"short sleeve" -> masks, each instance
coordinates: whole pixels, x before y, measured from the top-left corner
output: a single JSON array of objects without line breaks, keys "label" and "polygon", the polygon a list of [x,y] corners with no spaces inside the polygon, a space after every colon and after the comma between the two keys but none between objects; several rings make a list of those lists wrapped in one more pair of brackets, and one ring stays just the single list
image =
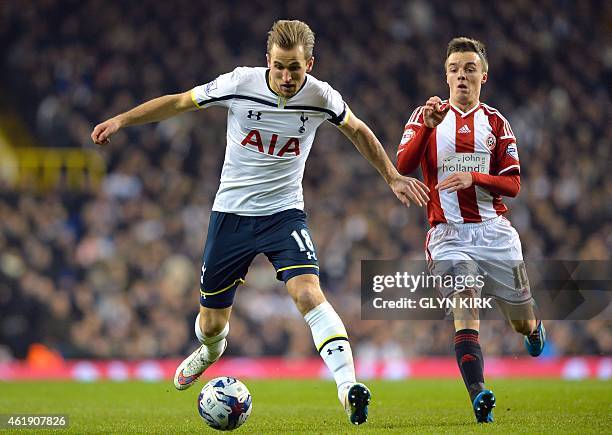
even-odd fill
[{"label": "short sleeve", "polygon": [[350,110],[344,101],[340,93],[328,85],[326,90],[323,95],[326,112],[328,116],[327,120],[332,123],[338,126],[342,126],[348,121],[350,114]]},{"label": "short sleeve", "polygon": [[399,155],[412,140],[417,134],[424,122],[423,117],[423,112],[424,106],[418,106],[412,113],[410,117],[406,123],[404,129],[398,148],[397,154]]},{"label": "short sleeve", "polygon": [[496,135],[497,143],[494,151],[495,163],[494,167],[496,168],[494,175],[505,175],[520,174],[520,165],[516,138],[512,130],[508,121],[499,115]]},{"label": "short sleeve", "polygon": [[405,125],[405,130],[407,130],[410,126],[419,127],[423,125],[424,119],[423,114],[424,106],[418,106],[412,113],[410,117]]},{"label": "short sleeve", "polygon": [[221,106],[228,107],[231,100],[235,94],[242,75],[241,68],[237,68],[233,71],[219,76],[210,82],[193,88],[191,92],[191,97],[195,105],[200,108],[214,106]]}]

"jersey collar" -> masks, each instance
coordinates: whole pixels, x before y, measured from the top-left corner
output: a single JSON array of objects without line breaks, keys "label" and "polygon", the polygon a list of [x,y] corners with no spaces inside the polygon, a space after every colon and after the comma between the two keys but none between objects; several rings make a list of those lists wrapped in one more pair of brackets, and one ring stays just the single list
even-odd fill
[{"label": "jersey collar", "polygon": [[292,97],[288,98],[283,97],[278,94],[271,88],[269,79],[270,69],[268,68],[265,72],[265,81],[267,86],[269,90],[273,95],[277,97],[278,108],[279,107],[284,107],[287,101],[296,96],[297,96],[300,91],[304,88],[306,84],[308,79],[308,75],[305,76],[305,80],[301,86],[298,90]]},{"label": "jersey collar", "polygon": [[450,103],[450,99],[449,98],[449,103],[453,110],[457,112],[462,118],[464,118],[468,116],[473,112],[479,108],[481,104],[479,101],[475,104],[475,106],[465,112],[464,112],[456,106],[454,104]]}]

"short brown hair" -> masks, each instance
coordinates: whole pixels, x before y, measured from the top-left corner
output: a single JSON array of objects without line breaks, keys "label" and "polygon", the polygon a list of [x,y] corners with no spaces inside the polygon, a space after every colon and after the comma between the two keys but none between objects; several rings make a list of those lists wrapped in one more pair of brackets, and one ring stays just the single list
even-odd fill
[{"label": "short brown hair", "polygon": [[269,54],[274,44],[283,49],[290,49],[302,45],[306,60],[312,58],[315,41],[315,34],[306,23],[298,20],[279,20],[274,23],[271,29],[268,33],[267,46],[267,53]]},{"label": "short brown hair", "polygon": [[452,53],[459,52],[474,52],[478,54],[482,62],[483,72],[488,72],[488,63],[486,49],[485,45],[480,41],[473,39],[465,37],[456,37],[451,40],[448,45],[447,49],[446,60]]}]

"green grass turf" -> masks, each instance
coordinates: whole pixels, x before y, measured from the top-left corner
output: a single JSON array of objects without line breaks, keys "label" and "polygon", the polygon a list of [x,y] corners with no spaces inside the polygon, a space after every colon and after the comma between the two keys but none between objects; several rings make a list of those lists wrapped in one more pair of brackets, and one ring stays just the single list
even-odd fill
[{"label": "green grass turf", "polygon": [[[607,381],[511,380],[493,380],[487,384],[496,394],[495,423],[487,425],[476,424],[461,380],[416,380],[392,382],[377,381],[368,383],[373,395],[368,424],[358,427],[350,426],[337,400],[333,381],[247,381],[247,385],[253,396],[253,413],[238,433],[337,433],[360,434],[385,433],[554,433],[610,433],[612,426],[612,383]],[[170,381],[162,383],[127,382],[123,383],[21,382],[0,382],[0,414],[15,413],[64,413],[70,416],[70,433],[177,433],[216,432],[206,426],[197,414],[196,401],[199,388],[193,387],[186,391],[176,391]],[[21,434],[63,432],[58,430],[30,431],[22,429],[14,432]]]}]

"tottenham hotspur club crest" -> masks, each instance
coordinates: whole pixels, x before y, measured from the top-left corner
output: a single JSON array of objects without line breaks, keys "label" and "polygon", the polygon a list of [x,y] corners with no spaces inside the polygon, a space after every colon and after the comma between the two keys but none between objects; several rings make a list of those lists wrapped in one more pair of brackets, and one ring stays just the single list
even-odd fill
[{"label": "tottenham hotspur club crest", "polygon": [[300,117],[300,121],[302,122],[302,126],[298,129],[299,133],[304,133],[305,131],[305,124],[306,122],[309,118],[305,116],[304,112],[303,111]]}]

